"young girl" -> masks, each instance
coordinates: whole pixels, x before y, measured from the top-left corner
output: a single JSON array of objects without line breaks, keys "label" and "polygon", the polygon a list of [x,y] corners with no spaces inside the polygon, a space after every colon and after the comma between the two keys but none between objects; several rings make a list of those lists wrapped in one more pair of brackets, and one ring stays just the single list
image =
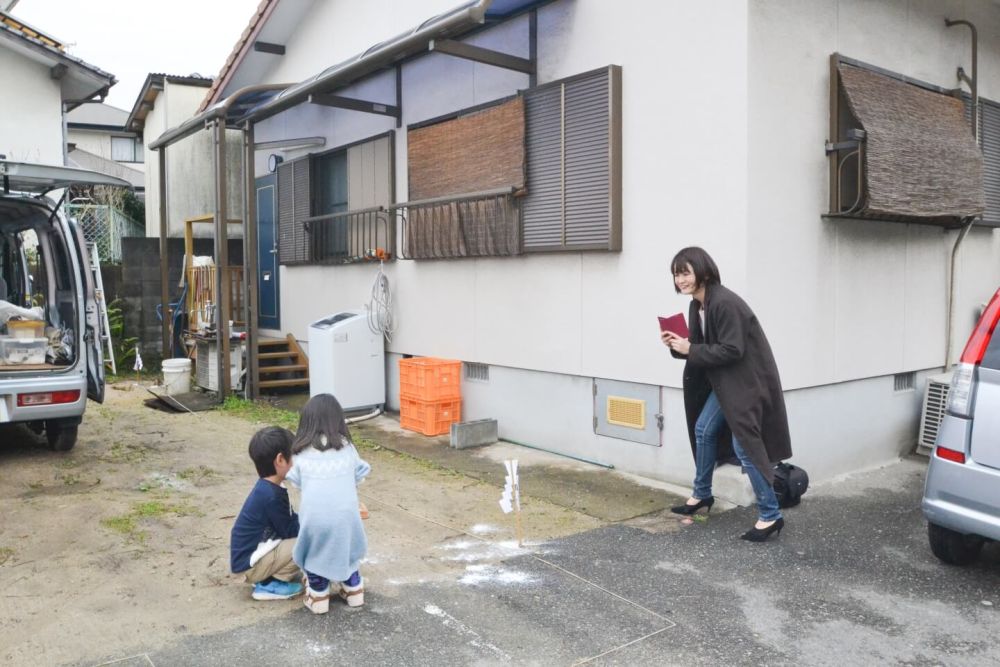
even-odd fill
[{"label": "young girl", "polygon": [[332,580],[338,594],[353,608],[364,603],[363,581],[358,571],[359,563],[366,553],[367,542],[361,519],[356,486],[370,471],[370,465],[360,458],[351,440],[341,406],[334,396],[321,393],[311,398],[303,408],[293,448],[293,463],[286,478],[301,489],[299,518],[300,528],[293,555],[295,562],[306,572],[308,583],[304,603],[313,613],[322,614],[328,612]]}]

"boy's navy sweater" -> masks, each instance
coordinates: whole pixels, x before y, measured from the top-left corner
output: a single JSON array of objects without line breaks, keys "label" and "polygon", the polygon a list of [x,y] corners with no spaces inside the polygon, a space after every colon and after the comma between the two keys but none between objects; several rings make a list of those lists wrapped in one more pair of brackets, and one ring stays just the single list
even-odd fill
[{"label": "boy's navy sweater", "polygon": [[246,500],[235,522],[231,532],[231,569],[235,574],[251,569],[250,557],[257,548],[259,543],[275,538],[282,539],[297,537],[299,530],[298,516],[291,510],[287,490],[261,477],[256,483]]}]

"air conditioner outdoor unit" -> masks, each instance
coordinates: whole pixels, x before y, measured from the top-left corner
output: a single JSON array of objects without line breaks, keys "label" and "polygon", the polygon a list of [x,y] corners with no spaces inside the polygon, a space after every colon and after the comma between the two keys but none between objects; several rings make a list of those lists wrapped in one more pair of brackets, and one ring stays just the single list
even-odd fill
[{"label": "air conditioner outdoor unit", "polygon": [[923,400],[920,426],[917,445],[917,452],[928,456],[933,450],[941,422],[945,414],[950,386],[951,373],[932,375],[927,378]]}]

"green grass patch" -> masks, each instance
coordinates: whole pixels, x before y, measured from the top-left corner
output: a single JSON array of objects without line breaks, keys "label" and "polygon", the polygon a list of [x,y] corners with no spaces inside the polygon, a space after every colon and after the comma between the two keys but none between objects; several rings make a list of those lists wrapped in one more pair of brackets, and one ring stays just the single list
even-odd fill
[{"label": "green grass patch", "polygon": [[247,400],[229,395],[219,409],[223,412],[252,422],[280,426],[294,431],[298,427],[299,417],[299,412],[278,408],[264,402]]},{"label": "green grass patch", "polygon": [[170,516],[202,516],[203,514],[193,506],[185,503],[178,504],[168,503],[158,499],[152,499],[133,504],[129,512],[121,515],[106,518],[101,520],[101,524],[113,532],[123,535],[130,541],[144,544],[148,538],[148,532],[140,529],[139,524],[142,520],[160,519]]},{"label": "green grass patch", "polygon": [[216,471],[203,465],[196,467],[192,467],[181,470],[176,474],[180,479],[194,483],[218,476]]},{"label": "green grass patch", "polygon": [[79,476],[73,473],[65,473],[57,477],[62,480],[63,484],[68,485],[73,485],[80,484],[81,480]]},{"label": "green grass patch", "polygon": [[7,547],[0,547],[0,566],[4,565],[8,560],[12,558],[15,552],[13,548]]},{"label": "green grass patch", "polygon": [[109,451],[102,458],[105,462],[114,463],[138,463],[143,461],[147,457],[148,449],[140,445],[120,441],[116,441],[111,444]]},{"label": "green grass patch", "polygon": [[367,437],[354,437],[354,444],[358,450],[375,451],[379,451],[384,448],[374,440]]}]

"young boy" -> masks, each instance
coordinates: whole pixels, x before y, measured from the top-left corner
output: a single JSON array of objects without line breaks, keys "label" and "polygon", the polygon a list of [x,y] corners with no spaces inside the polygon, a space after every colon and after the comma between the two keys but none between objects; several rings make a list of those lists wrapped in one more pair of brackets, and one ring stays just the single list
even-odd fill
[{"label": "young boy", "polygon": [[287,491],[281,485],[291,467],[293,436],[287,429],[271,426],[260,430],[252,438],[249,445],[249,454],[260,477],[244,503],[231,532],[231,569],[233,573],[245,573],[246,580],[254,585],[252,597],[257,600],[274,600],[291,598],[302,592],[301,573],[292,556],[293,550],[299,530],[299,518],[291,509]]}]

